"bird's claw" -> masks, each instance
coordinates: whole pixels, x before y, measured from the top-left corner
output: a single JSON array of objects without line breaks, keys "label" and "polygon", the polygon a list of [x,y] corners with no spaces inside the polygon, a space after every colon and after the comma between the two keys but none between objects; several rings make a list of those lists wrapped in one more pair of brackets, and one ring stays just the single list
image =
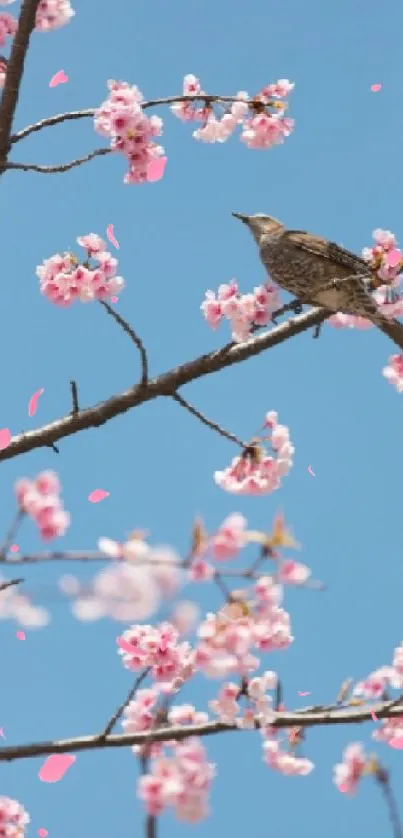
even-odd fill
[{"label": "bird's claw", "polygon": [[313,333],[313,337],[314,339],[318,339],[320,336],[322,325],[323,324],[319,324],[317,325],[316,325]]}]

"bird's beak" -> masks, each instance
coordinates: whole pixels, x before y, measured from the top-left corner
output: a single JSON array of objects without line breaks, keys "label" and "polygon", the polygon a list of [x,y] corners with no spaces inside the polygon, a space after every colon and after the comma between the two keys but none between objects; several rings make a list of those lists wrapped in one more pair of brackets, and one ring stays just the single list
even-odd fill
[{"label": "bird's beak", "polygon": [[242,222],[247,224],[249,221],[249,216],[241,214],[236,212],[232,212],[232,216],[242,221]]}]

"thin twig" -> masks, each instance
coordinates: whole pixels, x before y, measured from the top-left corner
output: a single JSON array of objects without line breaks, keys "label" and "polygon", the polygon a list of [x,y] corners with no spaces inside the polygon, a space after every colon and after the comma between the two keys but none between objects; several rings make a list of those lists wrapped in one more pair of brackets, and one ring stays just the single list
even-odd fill
[{"label": "thin twig", "polygon": [[101,737],[105,738],[110,734],[116,724],[120,719],[124,711],[132,700],[139,687],[150,671],[151,667],[148,667],[137,677],[125,700],[117,709],[106,725],[104,730],[101,734]]},{"label": "thin twig", "polygon": [[112,148],[101,148],[95,150],[80,158],[75,159],[66,163],[53,165],[37,164],[24,163],[11,161],[7,161],[4,165],[4,169],[30,171],[47,174],[62,173],[68,171],[89,161],[97,157],[106,155],[112,153]]},{"label": "thin twig", "polygon": [[135,331],[133,329],[122,316],[105,301],[100,301],[100,303],[106,310],[122,328],[125,333],[128,334],[131,339],[135,344],[140,354],[141,360],[141,368],[142,372],[141,379],[141,384],[143,387],[147,385],[148,379],[148,360],[146,350],[142,341]]},{"label": "thin twig", "polygon": [[[48,755],[56,753],[66,753],[100,749],[138,746],[145,747],[151,742],[162,742],[172,740],[180,741],[193,736],[206,736],[232,732],[241,732],[236,724],[224,724],[220,722],[208,722],[200,725],[171,726],[147,732],[124,735],[120,734],[112,734],[105,738],[99,734],[67,739],[38,742],[0,748],[0,762]],[[276,728],[328,726],[369,722],[374,711],[378,718],[395,718],[403,715],[403,704],[397,707],[390,708],[391,702],[380,702],[370,708],[350,708],[342,710],[334,707],[323,709],[302,708],[293,712],[287,711],[277,713],[271,725]],[[255,727],[259,730],[259,725],[256,721]]]},{"label": "thin twig", "polygon": [[403,831],[398,809],[397,805],[390,782],[389,772],[385,770],[382,766],[379,765],[375,774],[375,778],[382,792],[387,807],[389,819],[392,827],[394,838],[403,838]]},{"label": "thin twig", "polygon": [[10,587],[15,586],[24,582],[25,580],[22,578],[18,578],[4,582],[0,584],[0,592]]},{"label": "thin twig", "polygon": [[25,514],[23,510],[18,509],[10,526],[8,530],[3,543],[0,548],[0,562],[5,561],[6,554],[15,539],[16,535],[21,524]]},{"label": "thin twig", "polygon": [[132,408],[161,396],[171,396],[181,387],[190,382],[246,360],[282,343],[288,339],[302,333],[328,317],[328,312],[321,308],[312,308],[307,312],[291,318],[273,329],[264,332],[240,344],[231,343],[218,350],[201,356],[148,381],[146,386],[139,384],[102,402],[81,411],[77,414],[65,416],[42,427],[13,437],[8,447],[0,451],[0,462],[53,443],[59,440],[89,428],[101,426],[115,417],[126,412]]},{"label": "thin twig", "polygon": [[196,408],[192,405],[177,392],[172,395],[172,398],[188,411],[190,413],[197,418],[203,423],[225,438],[237,444],[243,448],[246,446],[238,437],[222,428],[219,424],[209,419]]},{"label": "thin twig", "polygon": [[70,383],[71,392],[72,398],[72,406],[73,404],[72,413],[73,415],[77,413],[79,413],[78,390],[77,384],[75,380],[71,380]]},{"label": "thin twig", "polygon": [[[96,109],[92,108],[88,109],[68,112],[51,116],[30,125],[10,137],[10,142],[13,144],[23,139],[33,133],[41,130],[46,127],[50,127],[68,120],[73,120],[91,117],[95,115]],[[210,94],[198,95],[179,95],[146,101],[142,103],[143,110],[156,106],[185,102],[203,102],[207,104],[212,104],[215,102],[222,102],[231,103],[240,101],[237,96],[225,96]],[[245,102],[251,106],[256,105],[256,101],[252,99],[246,99]],[[271,106],[276,103],[269,102],[267,106]]]},{"label": "thin twig", "polygon": [[9,148],[12,125],[18,101],[23,74],[26,56],[29,46],[31,34],[35,25],[36,15],[40,0],[23,0],[20,12],[17,31],[13,40],[10,57],[7,64],[7,70],[4,87],[0,104],[0,176],[4,170],[2,165],[7,159]]}]

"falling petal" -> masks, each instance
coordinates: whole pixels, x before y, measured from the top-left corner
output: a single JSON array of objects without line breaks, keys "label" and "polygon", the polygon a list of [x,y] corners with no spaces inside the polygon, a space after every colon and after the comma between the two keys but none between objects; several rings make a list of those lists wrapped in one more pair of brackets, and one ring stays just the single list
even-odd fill
[{"label": "falling petal", "polygon": [[314,477],[315,475],[315,473],[313,471],[311,466],[308,466],[308,471],[310,474],[310,475]]},{"label": "falling petal", "polygon": [[402,261],[402,255],[401,251],[397,249],[392,249],[387,255],[387,261],[389,266],[393,268],[397,267]]},{"label": "falling petal", "polygon": [[382,86],[380,83],[376,83],[371,85],[371,91],[374,92],[378,92],[381,90]]},{"label": "falling petal", "polygon": [[106,231],[107,237],[110,242],[114,245],[116,249],[117,249],[121,248],[117,240],[114,235],[114,226],[113,224],[109,224]]},{"label": "falling petal", "polygon": [[48,837],[48,831],[44,828],[39,828],[37,831],[37,836],[38,834],[39,838],[46,838],[47,835]]},{"label": "falling petal", "polygon": [[113,296],[110,298],[112,303],[116,303],[118,302],[118,298],[117,296]]},{"label": "falling petal", "polygon": [[7,738],[5,737],[3,727],[1,727],[0,730],[0,736],[5,739]]},{"label": "falling petal", "polygon": [[158,158],[154,158],[150,163],[147,170],[147,182],[154,182],[158,181],[163,177],[167,161],[167,157],[160,157]]},{"label": "falling petal", "polygon": [[22,631],[17,631],[16,635],[17,639],[21,640],[25,640],[26,636],[24,632]]},{"label": "falling petal", "polygon": [[389,741],[389,745],[393,748],[398,749],[403,749],[403,736],[398,737],[393,738]]},{"label": "falling petal", "polygon": [[44,388],[41,388],[33,394],[29,401],[28,408],[28,413],[29,417],[33,417],[35,415],[37,408],[38,400],[40,397],[44,392]]},{"label": "falling petal", "polygon": [[100,489],[96,489],[89,494],[88,499],[91,503],[97,503],[101,501],[110,495],[110,493],[104,490]]},{"label": "falling petal", "polygon": [[378,721],[378,718],[373,710],[371,710],[371,717],[374,722]]},{"label": "falling petal", "polygon": [[64,70],[61,70],[54,74],[49,83],[49,88],[53,88],[61,84],[67,83],[69,79],[68,77],[64,72]]},{"label": "falling petal", "polygon": [[310,691],[298,691],[298,695],[304,697],[302,696],[307,696],[311,694]]},{"label": "falling petal", "polygon": [[0,430],[0,450],[5,450],[3,449],[7,448],[11,441],[12,436],[10,431],[8,428],[4,428]]},{"label": "falling petal", "polygon": [[69,768],[76,760],[75,756],[67,754],[54,754],[47,758],[40,769],[38,775],[39,779],[44,782],[51,783],[57,782],[61,780]]},{"label": "falling petal", "polygon": [[126,652],[131,653],[133,653],[134,649],[133,645],[131,644],[123,638],[122,637],[118,637],[116,641],[119,648]]},{"label": "falling petal", "polygon": [[12,544],[9,549],[10,549],[10,552],[15,553],[19,551],[19,545],[17,544]]}]

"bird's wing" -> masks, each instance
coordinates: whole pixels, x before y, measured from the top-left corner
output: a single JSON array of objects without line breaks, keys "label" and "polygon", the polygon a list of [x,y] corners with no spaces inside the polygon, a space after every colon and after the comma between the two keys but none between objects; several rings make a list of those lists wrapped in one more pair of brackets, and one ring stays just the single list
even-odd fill
[{"label": "bird's wing", "polygon": [[317,257],[321,257],[344,266],[355,273],[370,275],[371,271],[368,265],[363,259],[334,243],[322,238],[303,231],[292,230],[283,233],[287,240],[297,247]]}]

